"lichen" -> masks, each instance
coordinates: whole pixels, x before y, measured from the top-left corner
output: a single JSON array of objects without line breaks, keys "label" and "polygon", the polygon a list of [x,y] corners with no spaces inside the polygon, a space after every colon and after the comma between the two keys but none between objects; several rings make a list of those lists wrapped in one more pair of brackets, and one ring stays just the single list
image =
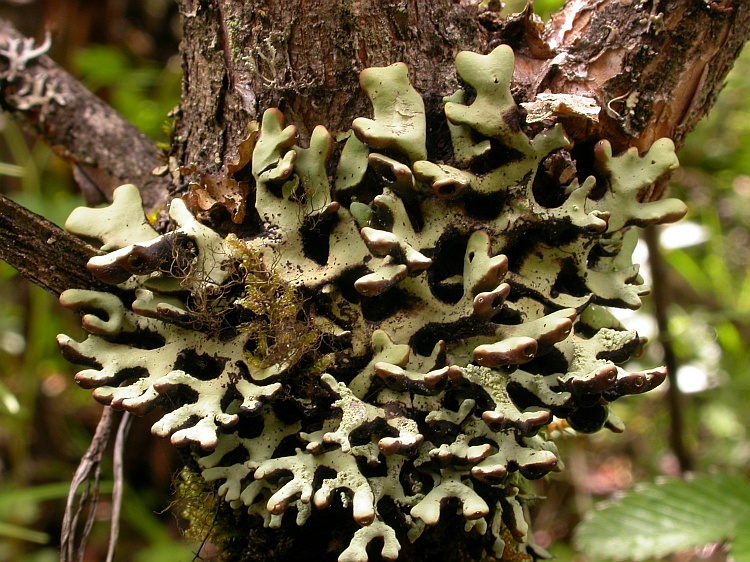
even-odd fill
[{"label": "lichen", "polygon": [[140,415],[158,406],[165,412],[152,431],[190,449],[203,478],[231,508],[261,517],[266,526],[301,525],[332,504],[349,510],[359,528],[338,551],[340,562],[366,561],[368,544],[380,545],[382,559],[395,560],[404,541],[415,541],[457,508],[469,534],[481,538],[489,556],[531,560],[523,481],[539,478],[563,465],[543,428],[557,417],[583,433],[623,426],[608,410],[609,402],[656,387],[666,377],[663,367],[633,374],[619,366],[644,345],[641,337],[621,326],[607,307],[637,308],[646,290],[631,259],[635,227],[678,219],[686,210],[680,201],[644,202],[647,190],[678,164],[670,140],[659,140],[644,156],[631,151],[617,157],[603,140],[590,156],[598,175],[577,178],[573,168],[566,185],[535,182],[547,159],[571,147],[559,123],[528,138],[509,88],[513,70],[513,51],[503,45],[487,55],[460,53],[456,71],[475,94],[460,91],[445,99],[445,112],[454,148],[454,159],[436,163],[427,159],[425,109],[402,64],[363,71],[361,84],[374,106],[374,117],[355,119],[352,133],[331,135],[324,127],[315,128],[307,148],[297,145],[297,131],[276,108],[265,111],[258,134],[243,144],[243,157],[230,169],[253,176],[255,215],[263,225],[252,237],[222,236],[198,221],[181,198],[171,201],[172,229],[161,235],[147,224],[136,187],[121,186],[109,208],[76,210],[67,224],[72,233],[99,240],[104,254],[89,261],[91,273],[133,298],[77,289],[63,293],[62,305],[81,313],[89,336],[81,344],[64,335],[58,341],[66,357],[87,366],[75,378],[102,403]]}]

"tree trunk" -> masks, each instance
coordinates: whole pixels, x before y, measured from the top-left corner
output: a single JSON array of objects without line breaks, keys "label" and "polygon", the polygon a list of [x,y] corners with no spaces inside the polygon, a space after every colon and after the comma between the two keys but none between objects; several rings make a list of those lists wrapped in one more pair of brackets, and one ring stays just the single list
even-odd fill
[{"label": "tree trunk", "polygon": [[[451,160],[452,151],[442,100],[461,86],[453,65],[456,54],[465,49],[487,54],[498,43],[511,44],[517,55],[512,91],[517,102],[534,102],[540,93],[572,94],[593,99],[599,111],[595,119],[583,119],[555,105],[556,114],[571,140],[579,171],[593,168],[593,146],[602,139],[609,140],[617,153],[634,146],[643,153],[661,136],[679,142],[710,107],[750,30],[750,4],[741,1],[685,0],[572,0],[543,27],[528,11],[507,21],[467,0],[292,0],[285,2],[253,0],[178,0],[183,24],[182,58],[184,73],[182,102],[176,120],[168,165],[158,177],[150,174],[159,162],[152,147],[126,125],[116,121],[112,143],[93,125],[86,145],[80,143],[82,132],[61,136],[59,125],[71,122],[70,111],[91,115],[81,100],[86,94],[64,88],[41,104],[23,104],[29,85],[40,81],[31,74],[41,71],[63,85],[69,81],[42,56],[32,59],[12,76],[3,68],[3,107],[19,114],[75,164],[99,171],[107,178],[96,183],[107,198],[115,182],[135,181],[145,185],[149,208],[161,208],[169,196],[187,195],[188,204],[218,231],[250,236],[261,231],[263,221],[243,205],[252,198],[246,177],[232,177],[242,166],[244,144],[265,110],[276,106],[299,131],[301,146],[307,146],[315,126],[323,123],[331,132],[348,131],[354,118],[372,115],[370,103],[357,82],[364,68],[406,62],[412,84],[424,99],[428,131],[427,152],[430,162]],[[304,526],[285,525],[277,530],[263,528],[261,520],[238,514],[243,535],[232,538],[233,560],[333,560],[357,527],[345,509],[321,510]],[[477,560],[483,545],[469,541],[461,518],[449,518],[438,527],[425,531],[417,547],[403,540],[399,560]],[[90,282],[73,271],[60,274],[52,267],[58,258],[46,252],[35,268],[24,265],[25,258],[0,249],[1,257],[53,292]],[[23,218],[0,224],[3,246],[18,247],[11,235]],[[67,236],[50,228],[38,237],[37,248]],[[71,248],[77,265],[89,258],[91,248]],[[658,199],[664,186],[657,186],[647,197]],[[6,46],[13,32],[0,28]],[[138,147],[139,159],[133,160],[132,146]],[[92,279],[89,288],[101,288]]]},{"label": "tree trunk", "polygon": [[196,163],[203,172],[216,173],[237,159],[238,146],[248,133],[248,125],[270,107],[281,108],[288,122],[297,125],[302,140],[309,138],[314,126],[322,124],[332,131],[348,131],[354,116],[370,114],[370,106],[358,83],[359,74],[365,67],[389,65],[399,61],[408,64],[413,85],[425,96],[428,114],[433,122],[442,116],[442,97],[455,91],[458,83],[453,68],[453,58],[462,49],[481,50],[486,43],[486,32],[467,11],[449,0],[429,1],[425,0],[384,2],[376,0],[297,0],[281,3],[260,1],[211,3],[183,0],[179,2],[184,25],[183,62],[185,77],[181,110],[176,126],[172,153],[182,167]]},{"label": "tree trunk", "polygon": [[[561,117],[574,141],[589,146],[606,137],[618,152],[632,145],[643,151],[660,136],[674,139],[677,145],[711,106],[723,85],[723,80],[750,33],[750,4],[731,0],[678,0],[673,2],[622,0],[571,0],[543,26],[532,18],[530,9],[508,21],[470,1],[385,1],[273,3],[185,0],[179,2],[183,20],[183,100],[177,117],[170,155],[171,183],[163,171],[154,176],[154,170],[163,164],[154,145],[45,56],[35,56],[19,68],[13,81],[6,76],[0,105],[45,140],[73,166],[84,194],[92,204],[111,199],[113,188],[129,182],[139,185],[148,211],[163,209],[170,193],[184,193],[195,177],[177,170],[199,170],[206,175],[219,174],[238,159],[238,147],[248,133],[248,127],[267,107],[279,107],[305,138],[316,124],[325,124],[332,131],[349,129],[352,119],[371,111],[357,81],[362,68],[400,61],[407,63],[412,81],[424,98],[430,123],[444,123],[441,97],[454,92],[458,83],[453,66],[454,55],[465,48],[485,53],[489,45],[506,42],[517,51],[513,90],[518,102],[532,100],[541,92],[577,94],[593,98],[601,110],[598,122],[583,127]],[[0,248],[0,256],[32,281],[59,293],[67,284],[54,284]],[[17,49],[23,37],[2,21],[0,41]],[[450,145],[431,138],[428,148],[433,158],[443,158]],[[52,86],[54,97],[39,96],[36,87]],[[0,56],[0,72],[6,75],[10,58]],[[663,184],[652,193],[654,200],[662,196]],[[65,239],[66,233],[58,229],[56,238]],[[68,286],[78,284],[73,275]]]},{"label": "tree trunk", "polygon": [[[179,2],[184,24],[183,61],[186,79],[172,153],[182,167],[197,163],[200,169],[213,174],[237,158],[237,147],[247,135],[247,126],[269,107],[281,108],[288,122],[296,125],[303,140],[321,123],[333,131],[349,130],[353,117],[370,114],[370,107],[357,82],[359,72],[369,66],[384,66],[400,61],[408,65],[412,84],[425,99],[428,122],[437,127],[444,119],[441,97],[452,94],[459,86],[452,60],[461,49],[487,53],[489,46],[507,42],[516,52],[515,95],[517,102],[533,101],[538,93],[576,94],[593,98],[602,110],[597,126],[566,128],[576,142],[591,144],[606,137],[618,153],[633,145],[643,152],[658,138],[672,138],[679,147],[684,136],[710,108],[750,31],[750,7],[745,2],[690,0],[669,1],[572,0],[543,27],[528,10],[510,21],[503,21],[495,13],[478,9],[475,2],[383,0],[266,2],[202,2],[186,0]],[[444,157],[437,142],[429,156]]]}]

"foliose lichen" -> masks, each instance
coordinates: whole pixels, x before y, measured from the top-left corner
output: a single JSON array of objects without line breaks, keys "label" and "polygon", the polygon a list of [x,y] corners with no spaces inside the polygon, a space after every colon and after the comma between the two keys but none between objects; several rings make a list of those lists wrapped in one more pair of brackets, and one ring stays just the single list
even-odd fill
[{"label": "foliose lichen", "polygon": [[562,467],[555,446],[544,431],[553,418],[565,419],[576,431],[623,430],[607,405],[622,396],[647,391],[664,381],[664,368],[630,373],[619,366],[642,347],[643,339],[620,324],[608,307],[638,308],[647,290],[630,258],[637,234],[631,227],[674,221],[685,213],[684,204],[673,199],[644,202],[649,187],[678,166],[671,141],[662,139],[641,156],[633,150],[615,157],[606,140],[595,146],[593,175],[556,174],[566,182],[537,181],[548,163],[571,146],[559,124],[528,138],[509,88],[514,63],[511,49],[502,45],[487,55],[463,52],[456,59],[457,72],[472,93],[459,91],[444,100],[454,154],[448,163],[427,160],[425,109],[402,64],[364,70],[360,81],[374,108],[374,118],[356,118],[351,132],[334,135],[317,126],[306,149],[297,145],[297,132],[275,108],[265,112],[248,161],[232,169],[251,173],[255,186],[247,208],[254,208],[263,229],[253,237],[222,236],[196,219],[182,199],[171,201],[172,229],[161,235],[147,223],[136,186],[120,186],[110,208],[74,210],[66,226],[74,234],[99,240],[104,253],[88,262],[92,274],[133,297],[72,289],[61,295],[62,305],[81,313],[88,336],[82,343],[60,335],[58,342],[68,360],[88,366],[75,377],[101,403],[141,415],[158,406],[164,413],[152,432],[191,449],[202,476],[232,508],[261,516],[266,526],[301,525],[332,503],[348,509],[359,528],[338,557],[339,562],[367,561],[367,546],[377,538],[383,560],[396,560],[404,540],[417,541],[425,529],[458,510],[467,532],[482,538],[489,556],[531,558],[523,484]]}]

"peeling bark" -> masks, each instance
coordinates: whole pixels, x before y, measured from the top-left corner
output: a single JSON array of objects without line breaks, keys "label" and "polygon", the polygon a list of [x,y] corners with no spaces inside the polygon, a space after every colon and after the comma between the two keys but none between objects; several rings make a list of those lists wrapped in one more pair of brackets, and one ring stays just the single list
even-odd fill
[{"label": "peeling bark", "polygon": [[570,93],[594,97],[603,109],[599,127],[589,132],[591,138],[608,138],[617,152],[633,145],[643,152],[658,138],[671,137],[679,147],[685,136],[709,110],[723,85],[723,80],[750,34],[750,4],[740,0],[669,0],[571,0],[551,19],[542,36],[555,51],[554,59],[541,60],[526,56],[518,65],[515,78],[526,98],[546,90],[557,93]]}]

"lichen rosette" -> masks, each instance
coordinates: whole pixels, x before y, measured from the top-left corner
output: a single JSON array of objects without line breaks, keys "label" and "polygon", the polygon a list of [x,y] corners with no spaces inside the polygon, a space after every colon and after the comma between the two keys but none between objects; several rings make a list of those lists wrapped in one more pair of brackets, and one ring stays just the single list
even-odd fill
[{"label": "lichen rosette", "polygon": [[[456,59],[457,72],[472,94],[459,90],[444,102],[454,152],[449,162],[428,160],[425,109],[402,64],[364,70],[360,81],[373,106],[373,118],[356,118],[350,132],[334,135],[317,126],[306,149],[297,145],[297,131],[276,109],[268,109],[242,149],[253,156],[230,170],[254,179],[246,220],[258,223],[257,235],[224,237],[197,219],[189,197],[170,202],[171,229],[161,235],[146,220],[136,186],[120,186],[110,208],[74,210],[66,226],[71,232],[100,242],[103,253],[88,262],[93,275],[119,288],[113,294],[70,289],[60,299],[66,307],[81,312],[88,337],[81,343],[61,335],[58,341],[67,359],[88,366],[75,377],[99,402],[140,415],[159,407],[163,413],[152,432],[190,450],[200,474],[232,508],[261,516],[266,526],[301,525],[332,503],[348,509],[358,528],[338,557],[340,562],[367,561],[367,544],[380,538],[382,559],[396,560],[403,541],[417,541],[424,530],[457,510],[468,532],[482,538],[487,556],[533,558],[524,510],[524,482],[561,468],[556,448],[544,429],[556,417],[582,432],[623,428],[607,407],[614,399],[652,389],[664,380],[664,368],[632,373],[619,366],[643,345],[642,338],[621,326],[610,307],[638,308],[647,290],[631,260],[638,226],[668,222],[683,216],[685,205],[673,199],[644,203],[643,194],[678,165],[670,140],[659,140],[642,156],[632,150],[615,157],[605,140],[594,149],[595,176],[577,178],[573,159],[558,157],[571,147],[559,123],[530,138],[522,129],[520,113],[509,91],[514,55],[506,45],[484,55],[464,51]],[[553,170],[565,161],[567,173]]]}]

